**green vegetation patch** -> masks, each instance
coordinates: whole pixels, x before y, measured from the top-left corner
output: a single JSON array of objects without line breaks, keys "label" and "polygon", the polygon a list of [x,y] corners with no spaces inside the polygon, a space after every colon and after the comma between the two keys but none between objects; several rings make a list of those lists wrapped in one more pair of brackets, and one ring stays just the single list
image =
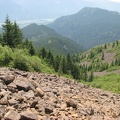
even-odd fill
[{"label": "green vegetation patch", "polygon": [[101,76],[103,77],[99,77],[93,78],[95,79],[91,82],[87,83],[89,85],[96,88],[100,88],[101,89],[110,91],[115,93],[119,93],[120,95],[120,75],[118,74],[108,74],[110,75]]}]

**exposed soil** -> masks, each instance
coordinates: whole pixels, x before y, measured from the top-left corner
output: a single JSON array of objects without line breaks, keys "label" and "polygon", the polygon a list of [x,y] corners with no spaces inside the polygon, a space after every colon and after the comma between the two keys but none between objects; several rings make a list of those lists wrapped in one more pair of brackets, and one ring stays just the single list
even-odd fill
[{"label": "exposed soil", "polygon": [[120,70],[116,70],[109,72],[105,71],[99,72],[94,72],[94,76],[102,76],[114,73],[115,74],[120,74]]}]

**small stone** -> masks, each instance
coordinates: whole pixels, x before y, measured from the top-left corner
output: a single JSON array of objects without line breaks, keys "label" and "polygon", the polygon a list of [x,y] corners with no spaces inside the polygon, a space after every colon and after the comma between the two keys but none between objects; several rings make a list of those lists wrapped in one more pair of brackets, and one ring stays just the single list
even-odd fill
[{"label": "small stone", "polygon": [[68,100],[66,103],[68,108],[69,107],[77,108],[77,104],[71,100]]},{"label": "small stone", "polygon": [[50,107],[45,107],[45,113],[47,114],[51,114],[53,111],[54,110]]},{"label": "small stone", "polygon": [[36,89],[37,94],[36,92],[37,97],[38,96],[43,97],[44,95],[44,93],[42,89],[38,87]]},{"label": "small stone", "polygon": [[30,106],[31,108],[35,108],[38,103],[38,101],[33,101],[31,105]]}]

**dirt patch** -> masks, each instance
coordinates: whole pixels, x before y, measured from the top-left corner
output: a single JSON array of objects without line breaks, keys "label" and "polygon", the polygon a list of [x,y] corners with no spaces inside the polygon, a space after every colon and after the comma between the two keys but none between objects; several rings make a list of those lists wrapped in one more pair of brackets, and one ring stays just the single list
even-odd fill
[{"label": "dirt patch", "polygon": [[115,74],[120,74],[120,70],[116,70],[109,72],[105,71],[99,72],[94,72],[94,76],[102,76],[114,73]]}]

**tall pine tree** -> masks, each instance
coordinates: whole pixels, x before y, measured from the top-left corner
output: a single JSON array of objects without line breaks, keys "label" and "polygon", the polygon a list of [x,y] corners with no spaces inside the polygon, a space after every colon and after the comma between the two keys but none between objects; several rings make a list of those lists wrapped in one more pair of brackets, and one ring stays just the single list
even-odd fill
[{"label": "tall pine tree", "polygon": [[7,16],[4,24],[2,25],[3,29],[2,38],[2,43],[1,41],[2,45],[7,45],[11,47],[12,48],[18,47],[18,44],[20,46],[22,42],[22,33],[19,27],[16,23],[15,21],[14,24],[10,21],[8,16]]},{"label": "tall pine tree", "polygon": [[8,16],[7,16],[4,24],[2,25],[3,29],[2,37],[3,41],[2,39],[3,43],[1,44],[6,45],[10,45],[8,46],[13,47],[13,25],[11,21],[10,21]]}]

